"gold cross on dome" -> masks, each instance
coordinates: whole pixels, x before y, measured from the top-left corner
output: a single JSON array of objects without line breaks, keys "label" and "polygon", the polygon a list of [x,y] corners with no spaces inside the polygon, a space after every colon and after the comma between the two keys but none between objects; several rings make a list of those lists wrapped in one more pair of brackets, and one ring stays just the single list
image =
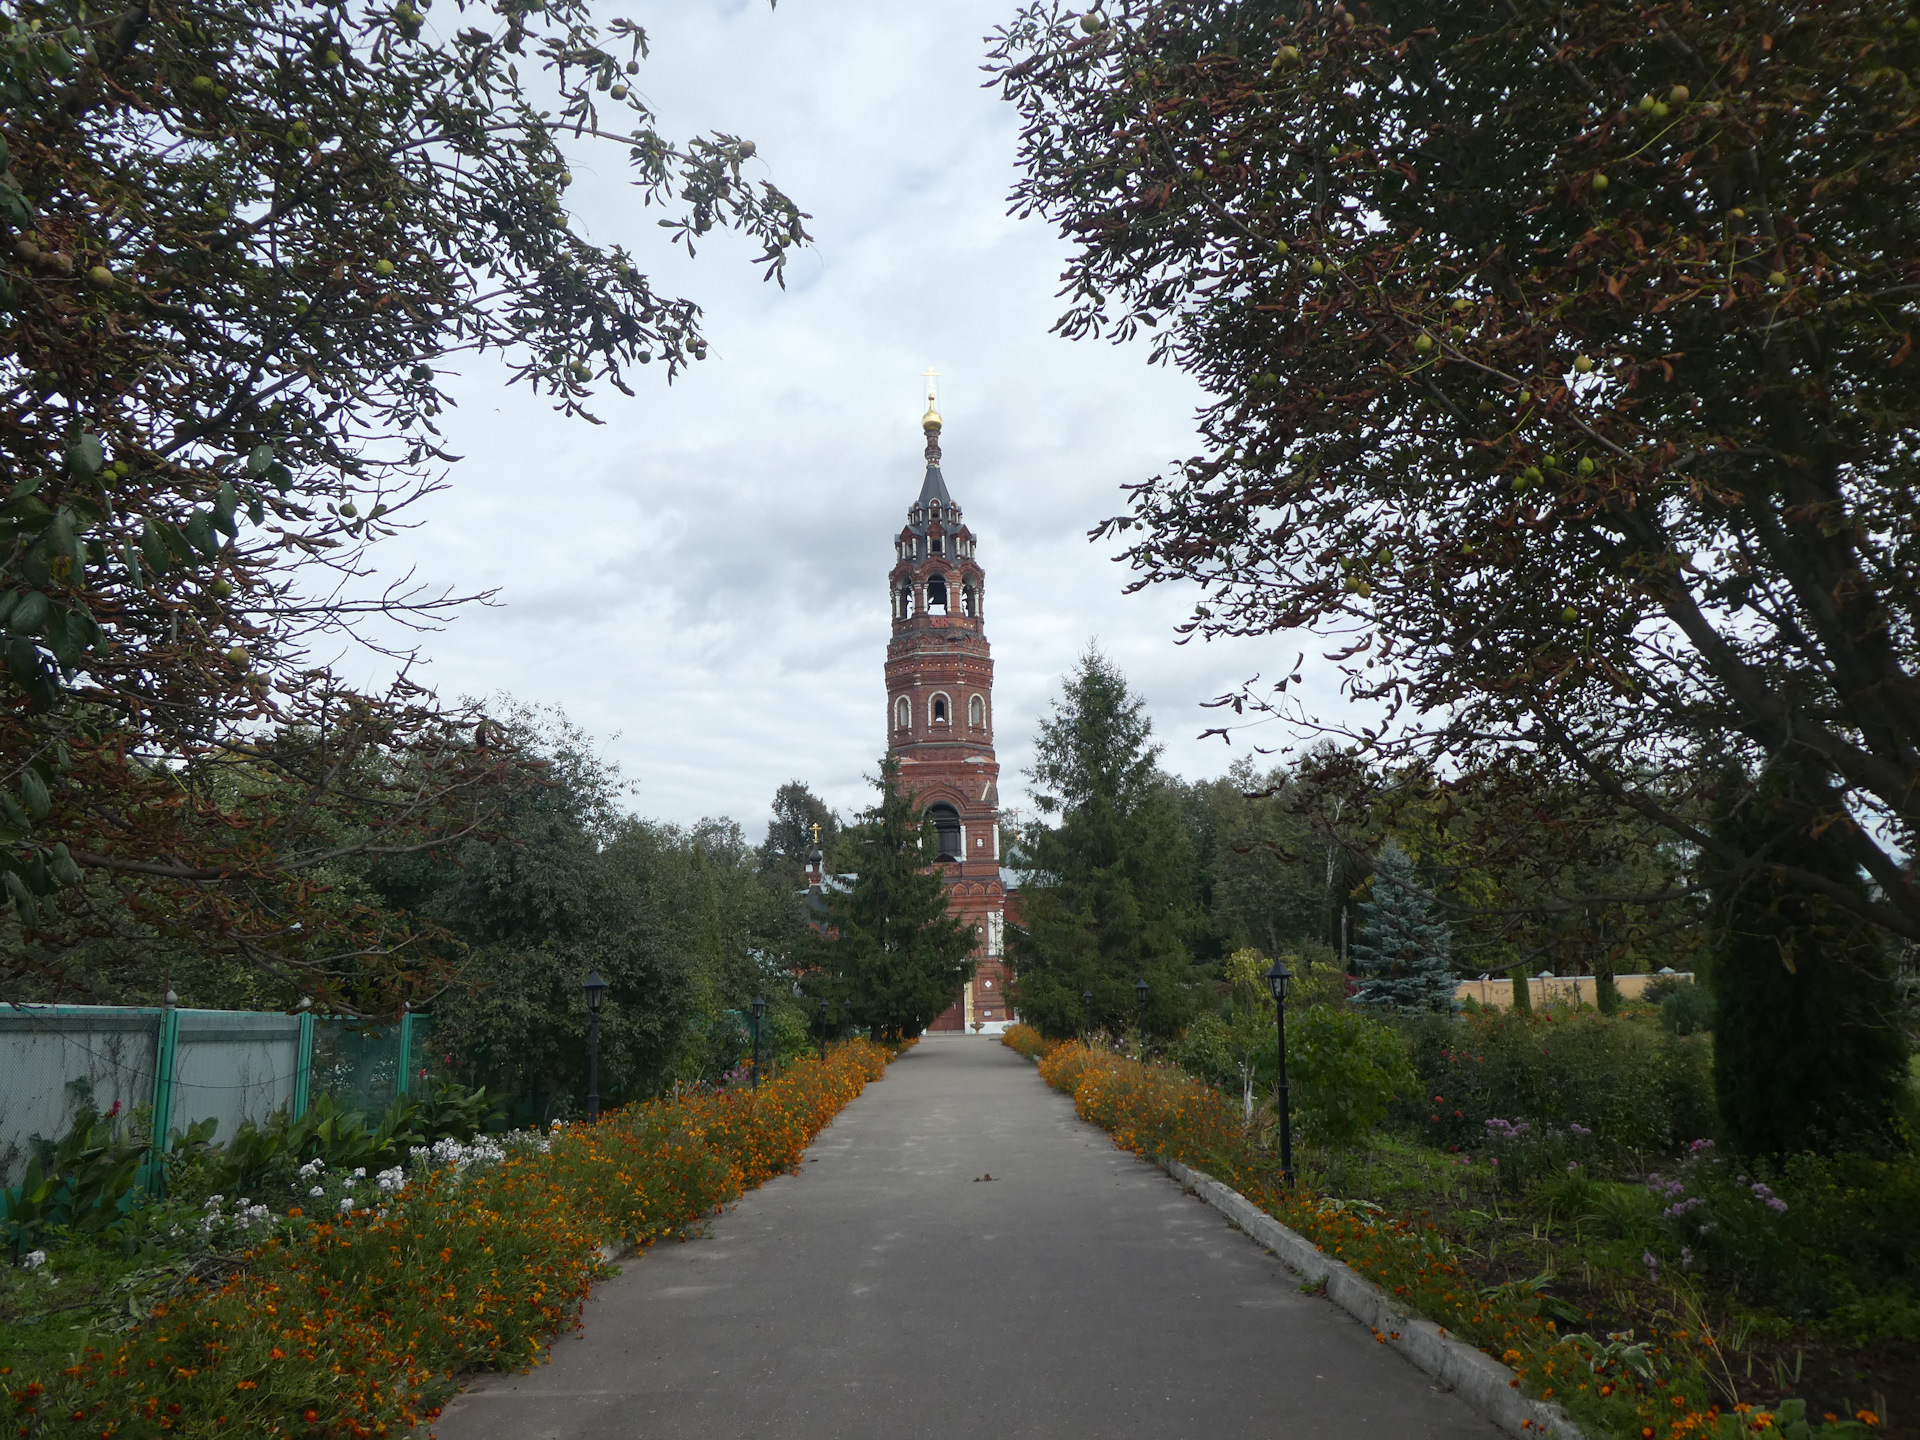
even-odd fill
[{"label": "gold cross on dome", "polygon": [[926,383],[926,392],[929,408],[934,408],[937,395],[937,383],[938,373],[935,369],[930,368],[923,373]]},{"label": "gold cross on dome", "polygon": [[815,847],[819,845],[821,830],[821,826],[818,822],[814,822],[811,826],[812,837]]}]

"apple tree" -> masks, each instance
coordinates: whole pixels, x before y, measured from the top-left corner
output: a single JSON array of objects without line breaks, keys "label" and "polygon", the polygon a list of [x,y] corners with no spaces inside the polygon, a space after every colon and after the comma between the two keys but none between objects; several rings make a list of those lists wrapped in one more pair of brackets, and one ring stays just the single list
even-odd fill
[{"label": "apple tree", "polygon": [[625,391],[644,366],[669,377],[704,354],[697,304],[656,289],[631,252],[587,239],[568,214],[569,155],[599,147],[662,212],[663,240],[690,249],[716,228],[749,236],[771,278],[806,237],[802,212],[753,171],[753,143],[724,133],[678,142],[662,134],[633,77],[647,53],[646,32],[625,17],[597,26],[581,0],[406,0],[358,7],[336,0],[136,0],[100,8],[77,0],[12,0],[0,10],[0,467],[0,872],[17,921],[53,967],[66,943],[113,929],[125,907],[317,994],[406,960],[410,933],[343,894],[341,865],[477,834],[502,797],[539,780],[482,714],[446,709],[404,676],[384,694],[357,693],[330,664],[342,648],[430,625],[463,596],[373,585],[366,547],[398,526],[448,472],[447,375],[468,356],[486,356],[568,415],[588,419],[597,388]]},{"label": "apple tree", "polygon": [[[1051,220],[1070,243],[1061,334],[1149,340],[1152,360],[1177,364],[1204,384],[1203,452],[1132,489],[1130,507],[1095,533],[1123,540],[1139,586],[1187,580],[1202,589],[1186,631],[1207,636],[1311,633],[1333,639],[1355,715],[1350,740],[1385,767],[1420,763],[1449,778],[1582,787],[1684,839],[1719,893],[1763,882],[1916,940],[1920,902],[1909,862],[1920,817],[1920,465],[1920,364],[1920,20],[1903,0],[1692,5],[1635,0],[1509,0],[1489,5],[1406,0],[1135,0],[1075,16],[1051,1],[1027,5],[998,36],[992,67],[1024,121],[1015,208]],[[1769,827],[1719,824],[1780,772]],[[1241,710],[1288,711],[1286,695],[1251,688],[1232,699]],[[1883,968],[1858,982],[1889,998]]]}]

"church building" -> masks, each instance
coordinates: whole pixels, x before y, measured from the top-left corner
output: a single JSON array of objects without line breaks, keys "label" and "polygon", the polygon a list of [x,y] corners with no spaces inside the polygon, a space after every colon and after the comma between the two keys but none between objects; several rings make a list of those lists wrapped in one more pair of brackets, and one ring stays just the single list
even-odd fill
[{"label": "church building", "polygon": [[899,759],[901,780],[934,825],[952,913],[979,931],[976,972],[961,1001],[932,1024],[932,1031],[998,1034],[1013,1020],[1004,991],[1009,977],[1004,948],[1007,898],[1000,865],[998,771],[993,742],[992,658],[984,627],[985,585],[974,536],[941,475],[941,421],[930,386],[924,421],[926,470],[920,492],[895,540],[896,559],[888,580],[893,625],[885,666],[888,750]]}]

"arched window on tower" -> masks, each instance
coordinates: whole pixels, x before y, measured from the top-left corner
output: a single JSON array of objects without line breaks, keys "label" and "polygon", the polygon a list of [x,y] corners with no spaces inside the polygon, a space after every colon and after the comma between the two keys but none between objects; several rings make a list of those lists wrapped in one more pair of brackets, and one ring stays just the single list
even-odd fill
[{"label": "arched window on tower", "polygon": [[903,582],[898,588],[895,598],[895,611],[896,617],[903,620],[911,618],[912,612],[912,590],[910,584]]},{"label": "arched window on tower", "polygon": [[937,803],[927,808],[927,818],[934,825],[937,848],[937,859],[943,861],[956,861],[962,859],[963,836],[960,818],[953,806],[943,803]]},{"label": "arched window on tower", "polygon": [[967,617],[975,617],[978,613],[976,595],[972,582],[967,582],[962,586],[961,607],[961,613]]},{"label": "arched window on tower", "polygon": [[951,709],[948,696],[943,693],[936,693],[931,698],[929,704],[930,724],[943,726],[950,723]]},{"label": "arched window on tower", "polygon": [[945,577],[937,573],[929,577],[927,584],[927,599],[929,611],[944,615],[948,613],[948,589]]},{"label": "arched window on tower", "polygon": [[896,700],[894,708],[894,721],[896,729],[904,731],[909,729],[911,724],[911,706],[909,698],[905,696],[901,696]]},{"label": "arched window on tower", "polygon": [[984,698],[978,695],[970,697],[969,706],[969,723],[971,727],[978,729],[985,729],[986,713]]}]

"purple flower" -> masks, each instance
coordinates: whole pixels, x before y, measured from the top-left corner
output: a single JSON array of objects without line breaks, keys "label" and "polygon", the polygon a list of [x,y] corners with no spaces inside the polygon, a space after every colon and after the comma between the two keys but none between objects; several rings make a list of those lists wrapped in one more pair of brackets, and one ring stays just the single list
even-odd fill
[{"label": "purple flower", "polygon": [[1568,1128],[1572,1134],[1582,1138],[1589,1136],[1593,1133],[1589,1128],[1576,1123],[1570,1123]]},{"label": "purple flower", "polygon": [[1660,1267],[1658,1259],[1648,1251],[1643,1253],[1643,1263],[1649,1271],[1650,1278],[1655,1280],[1659,1278]]}]

